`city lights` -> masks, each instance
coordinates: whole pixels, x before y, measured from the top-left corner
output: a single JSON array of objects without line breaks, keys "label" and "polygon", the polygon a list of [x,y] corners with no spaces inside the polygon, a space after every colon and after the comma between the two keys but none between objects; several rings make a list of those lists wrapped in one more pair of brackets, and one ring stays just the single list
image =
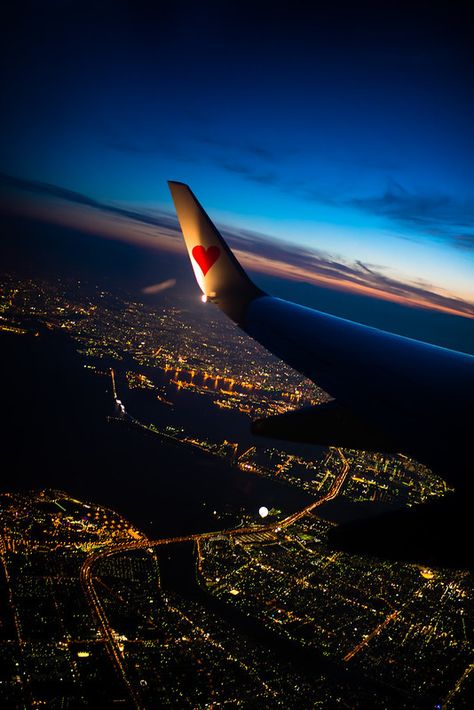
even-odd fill
[{"label": "city lights", "polygon": [[[255,479],[308,496],[308,506],[285,511],[253,499],[250,505],[224,511],[214,502],[206,507],[213,531],[154,539],[113,510],[53,490],[0,495],[2,563],[9,607],[2,620],[6,641],[0,643],[3,664],[2,691],[14,706],[23,703],[24,687],[36,704],[47,704],[48,683],[67,684],[70,701],[90,696],[106,705],[111,698],[129,707],[147,707],[156,702],[205,706],[212,682],[214,703],[224,705],[238,696],[241,704],[265,706],[275,698],[288,707],[313,707],[316,696],[328,707],[336,707],[340,694],[340,676],[309,674],[283,655],[274,653],[270,642],[252,641],[216,609],[168,589],[160,565],[184,545],[189,545],[190,579],[220,604],[234,605],[248,622],[298,649],[310,649],[361,676],[379,703],[395,708],[401,697],[415,706],[422,700],[432,698],[432,705],[461,693],[471,665],[472,589],[467,572],[441,570],[346,555],[328,548],[327,537],[334,524],[322,518],[325,503],[340,496],[348,506],[355,502],[411,505],[444,495],[448,489],[444,481],[408,457],[334,448],[310,451],[287,450],[284,443],[267,444],[235,432],[241,417],[264,417],[326,400],[323,392],[250,342],[241,331],[206,317],[203,321],[176,308],[158,308],[103,291],[86,293],[81,284],[69,289],[59,282],[20,281],[9,278],[1,284],[0,301],[4,338],[26,339],[38,332],[57,330],[69,335],[80,357],[81,372],[93,380],[111,406],[107,420],[125,442],[129,430],[163,446],[213,462],[225,487],[229,471],[241,477],[243,486]],[[203,411],[215,411],[222,420],[221,427],[195,427],[187,409],[196,412],[197,426]],[[141,413],[140,400],[159,412],[155,419]],[[387,704],[380,688],[388,689]]]}]

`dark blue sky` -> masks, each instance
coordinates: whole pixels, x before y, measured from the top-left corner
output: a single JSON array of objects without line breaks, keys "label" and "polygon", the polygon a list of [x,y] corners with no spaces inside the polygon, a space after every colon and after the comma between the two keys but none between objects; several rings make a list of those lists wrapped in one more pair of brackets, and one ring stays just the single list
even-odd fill
[{"label": "dark blue sky", "polygon": [[[326,2],[256,3],[238,2],[77,2],[73,1],[22,2],[2,11],[3,116],[0,167],[7,187],[28,188],[21,200],[27,212],[100,231],[134,240],[159,238],[172,205],[165,185],[168,178],[189,182],[212,216],[232,234],[243,252],[259,255],[258,271],[287,278],[466,313],[473,313],[474,105],[471,69],[474,58],[467,17],[458,3]],[[131,210],[139,218],[118,226],[117,219],[129,219]]]}]

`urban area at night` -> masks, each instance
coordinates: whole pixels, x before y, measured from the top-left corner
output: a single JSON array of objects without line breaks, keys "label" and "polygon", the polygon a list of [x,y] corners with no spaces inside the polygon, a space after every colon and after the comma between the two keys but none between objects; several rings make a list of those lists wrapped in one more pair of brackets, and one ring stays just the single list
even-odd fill
[{"label": "urban area at night", "polygon": [[[224,487],[233,475],[303,497],[288,509],[261,490],[247,499],[205,511],[201,528],[169,536],[156,534],[148,521],[93,501],[76,499],[64,483],[61,489],[1,491],[2,608],[0,645],[2,698],[11,705],[72,707],[93,697],[134,707],[166,706],[195,707],[349,707],[344,698],[349,691],[358,707],[366,707],[375,696],[380,707],[468,707],[472,689],[472,586],[469,573],[359,557],[330,549],[325,542],[328,530],[355,504],[411,506],[449,494],[451,489],[428,469],[407,458],[325,447],[301,447],[256,440],[242,424],[253,418],[323,401],[327,395],[270,356],[204,304],[194,313],[170,305],[158,306],[72,280],[33,280],[5,274],[1,278],[0,336],[6,351],[12,342],[28,348],[57,337],[75,345],[74,367],[105,394],[104,424],[114,434],[152,447],[156,457],[153,474],[158,485],[169,457],[184,455],[191,465],[212,462]],[[198,420],[205,407],[215,412],[216,419]],[[137,448],[137,471],[144,464]],[[158,498],[156,516],[162,515]]]}]

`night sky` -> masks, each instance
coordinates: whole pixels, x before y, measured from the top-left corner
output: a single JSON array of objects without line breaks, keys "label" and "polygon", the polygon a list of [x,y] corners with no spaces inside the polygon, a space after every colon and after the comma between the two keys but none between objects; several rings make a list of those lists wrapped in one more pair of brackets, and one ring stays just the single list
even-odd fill
[{"label": "night sky", "polygon": [[[1,11],[2,103],[0,162],[3,210],[154,250],[182,254],[166,179],[187,181],[257,278],[275,277],[286,284],[286,296],[298,299],[299,282],[351,295],[386,301],[473,317],[474,118],[473,45],[468,17],[457,2],[293,2],[285,4],[248,2],[87,2],[39,0],[4,4]],[[157,274],[157,281],[177,274]]]}]

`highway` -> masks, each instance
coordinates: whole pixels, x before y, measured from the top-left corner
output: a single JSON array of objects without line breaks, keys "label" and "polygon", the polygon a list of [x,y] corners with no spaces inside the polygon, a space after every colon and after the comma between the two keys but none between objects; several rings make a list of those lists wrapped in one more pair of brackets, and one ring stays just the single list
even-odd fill
[{"label": "highway", "polygon": [[462,685],[466,679],[474,670],[474,663],[471,663],[465,670],[462,675],[458,680],[453,688],[449,693],[443,702],[442,706],[442,710],[446,710],[452,706],[452,699],[460,689]]},{"label": "highway", "polygon": [[350,466],[341,449],[337,449],[342,461],[342,467],[330,489],[326,495],[320,498],[303,509],[289,516],[279,523],[279,527],[283,528],[287,527],[325,503],[336,498],[339,494],[349,472]]},{"label": "highway", "polygon": [[115,376],[115,372],[113,368],[110,368],[110,372],[112,384],[112,391],[115,402],[118,398],[116,387]]},{"label": "highway", "polygon": [[343,660],[346,662],[350,661],[360,650],[364,647],[376,636],[392,621],[396,619],[399,613],[398,611],[393,611],[379,624],[373,629],[371,633],[364,638],[349,652],[345,655]]}]

